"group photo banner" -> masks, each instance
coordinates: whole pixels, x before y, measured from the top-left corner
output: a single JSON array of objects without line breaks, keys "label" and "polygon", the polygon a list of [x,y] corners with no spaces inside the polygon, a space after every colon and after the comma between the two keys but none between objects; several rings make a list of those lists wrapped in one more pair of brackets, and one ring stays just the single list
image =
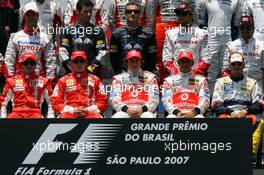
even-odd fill
[{"label": "group photo banner", "polygon": [[252,125],[250,119],[148,119],[59,119],[33,119],[29,120],[13,119],[2,119],[0,122],[0,136],[1,140],[0,149],[1,174],[6,175],[173,175],[177,174],[182,175],[252,175]]}]

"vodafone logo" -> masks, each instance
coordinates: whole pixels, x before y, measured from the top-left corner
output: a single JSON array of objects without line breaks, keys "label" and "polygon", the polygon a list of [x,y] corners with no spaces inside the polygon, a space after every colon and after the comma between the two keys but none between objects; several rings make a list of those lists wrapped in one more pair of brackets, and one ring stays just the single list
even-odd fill
[{"label": "vodafone logo", "polygon": [[183,93],[181,96],[181,100],[184,101],[188,99],[189,97],[190,96],[186,93]]},{"label": "vodafone logo", "polygon": [[138,92],[133,90],[131,93],[132,98],[133,97],[137,97],[138,96]]}]

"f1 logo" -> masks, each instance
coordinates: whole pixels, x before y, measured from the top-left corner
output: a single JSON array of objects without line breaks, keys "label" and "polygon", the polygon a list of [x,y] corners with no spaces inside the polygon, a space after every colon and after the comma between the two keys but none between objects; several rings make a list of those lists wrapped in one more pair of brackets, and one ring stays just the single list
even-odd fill
[{"label": "f1 logo", "polygon": [[[77,126],[77,124],[50,124],[40,138],[36,144],[37,145],[42,143],[46,143],[48,141],[53,141],[54,139],[57,135],[66,133],[73,129],[73,128]],[[32,150],[31,151],[23,162],[22,164],[37,164],[41,158],[45,153],[55,153],[59,147],[62,143],[63,142],[53,142],[56,147],[52,147],[55,149],[46,149],[45,151],[41,152],[37,149],[32,148]]]},{"label": "f1 logo", "polygon": [[[102,151],[106,150],[114,138],[117,133],[122,128],[122,124],[107,124],[91,123],[86,129],[75,145],[81,145],[80,147],[76,147],[70,150],[71,153],[79,153],[79,155],[73,164],[79,164],[96,163],[102,155]],[[61,145],[66,143],[54,141],[55,137],[60,134],[64,134],[70,131],[78,125],[76,124],[56,124],[50,124],[46,129],[32,149],[25,159],[22,164],[37,164],[45,153],[55,153],[61,146]],[[44,149],[41,151],[35,147],[36,145],[40,145],[44,143],[48,143],[54,145],[56,145],[48,149]],[[104,143],[104,146],[100,147],[100,143]]]}]

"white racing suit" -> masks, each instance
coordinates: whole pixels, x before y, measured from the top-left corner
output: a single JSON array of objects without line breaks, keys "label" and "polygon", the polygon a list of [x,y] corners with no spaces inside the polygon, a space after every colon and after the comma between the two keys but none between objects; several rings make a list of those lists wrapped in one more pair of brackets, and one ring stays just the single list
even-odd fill
[{"label": "white racing suit", "polygon": [[207,56],[208,50],[208,46],[207,48],[208,40],[207,33],[205,30],[195,27],[190,26],[189,28],[182,27],[180,26],[179,28],[175,28],[173,29],[167,30],[163,48],[163,55],[162,59],[164,67],[165,67],[170,74],[176,74],[179,72],[179,68],[177,62],[179,53],[182,51],[188,51],[192,52],[194,60],[193,70],[195,70],[199,73],[202,74],[206,73],[208,68],[209,68],[209,64],[206,64],[205,61],[208,60],[208,54]]},{"label": "white racing suit", "polygon": [[243,16],[252,16],[254,20],[254,37],[259,40],[264,41],[264,20],[263,22],[264,10],[263,1],[261,0],[246,0],[244,4],[242,14],[243,12]]},{"label": "white racing suit", "polygon": [[208,88],[208,84],[206,78],[200,75],[192,75],[192,72],[186,73],[180,73],[176,75],[172,75],[166,78],[165,79],[162,88],[162,100],[165,110],[169,113],[168,118],[176,118],[177,112],[187,112],[192,111],[196,112],[196,118],[200,118],[204,116],[202,116],[210,106],[210,96]]},{"label": "white racing suit", "polygon": [[[28,0],[25,4],[29,2],[36,2],[37,6],[39,10],[39,14],[38,27],[39,27],[41,32],[48,34],[49,37],[52,38],[57,59],[56,60],[57,68],[57,73],[59,74],[61,70],[61,66],[58,57],[57,57],[59,53],[60,40],[59,35],[60,35],[59,31],[59,27],[63,26],[62,25],[63,19],[63,11],[62,6],[58,1],[54,0],[45,0],[41,3],[36,0]],[[19,9],[20,23],[19,27],[20,25],[23,29],[24,27],[24,9],[25,5],[24,5]]]},{"label": "white racing suit", "polygon": [[[44,0],[44,2],[42,3],[38,2],[35,0],[29,0],[25,3],[29,2],[33,2],[32,1],[36,2],[37,6],[39,10],[39,17],[38,26],[40,27],[41,31],[47,34],[51,37],[56,33],[55,27],[58,25],[59,26],[61,26],[63,17],[63,11],[60,3],[59,3],[54,0]],[[21,7],[19,12],[20,14],[20,24],[22,27],[23,29],[24,21],[23,23],[24,9],[25,5]]]},{"label": "white racing suit", "polygon": [[[241,12],[241,6],[240,0],[210,0],[212,1],[206,0],[197,0],[197,18],[199,25],[208,26],[208,30],[209,59],[208,63],[210,63],[210,67],[208,71],[208,76],[210,93],[212,94],[214,85],[216,80],[220,75],[222,69],[224,49],[227,42],[231,40],[231,27],[232,17],[234,14],[234,25],[237,26]],[[208,18],[208,23],[207,21]]]},{"label": "white racing suit", "polygon": [[224,59],[223,62],[223,68],[222,72],[223,76],[230,75],[229,60],[230,53],[235,52],[239,52],[243,54],[244,61],[245,65],[244,71],[244,75],[254,79],[258,81],[260,86],[263,91],[263,79],[264,59],[264,42],[258,40],[253,37],[251,38],[250,38],[248,43],[244,43],[246,42],[241,38],[238,39],[234,41],[228,43],[225,49]]},{"label": "white racing suit", "polygon": [[110,102],[113,109],[117,112],[111,118],[130,118],[130,116],[125,112],[127,108],[142,108],[143,112],[139,118],[153,118],[157,117],[154,114],[159,102],[159,92],[156,77],[153,73],[146,71],[140,70],[138,73],[134,74],[130,72],[124,72],[113,77],[112,86],[112,90],[110,96]]},{"label": "white racing suit", "polygon": [[56,60],[54,46],[51,39],[49,38],[47,34],[43,33],[29,34],[24,30],[21,30],[21,31],[11,34],[8,44],[5,56],[5,63],[7,67],[7,72],[9,77],[13,77],[14,75],[19,74],[22,72],[21,61],[21,55],[24,53],[29,52],[33,52],[36,56],[36,73],[43,76],[44,77],[51,78],[55,78],[56,72]]},{"label": "white racing suit", "polygon": [[212,107],[217,115],[224,114],[228,114],[230,115],[233,111],[236,112],[243,110],[243,109],[247,109],[249,115],[250,114],[255,114],[253,115],[260,114],[263,110],[263,108],[262,91],[257,82],[257,81],[246,76],[240,80],[236,81],[232,80],[231,76],[227,76],[222,78],[217,79],[215,86],[212,102]]}]

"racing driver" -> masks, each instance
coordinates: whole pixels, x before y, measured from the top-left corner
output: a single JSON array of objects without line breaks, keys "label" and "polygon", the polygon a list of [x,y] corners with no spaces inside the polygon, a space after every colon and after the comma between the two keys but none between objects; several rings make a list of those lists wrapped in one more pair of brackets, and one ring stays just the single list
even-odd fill
[{"label": "racing driver", "polygon": [[193,8],[190,4],[186,3],[181,3],[177,9],[175,10],[179,20],[180,26],[176,28],[172,29],[166,31],[166,35],[163,48],[163,58],[162,58],[164,66],[170,74],[176,74],[179,72],[177,62],[177,57],[180,51],[185,50],[192,51],[194,60],[194,66],[193,64],[194,73],[198,74],[202,74],[202,75],[206,73],[210,65],[206,63],[208,50],[207,44],[208,42],[207,40],[208,38],[205,30],[199,28],[192,25],[193,17],[194,13]]},{"label": "racing driver", "polygon": [[240,52],[235,52],[230,55],[229,63],[230,67],[230,75],[222,78],[217,79],[215,86],[212,102],[212,106],[218,118],[241,118],[245,117],[252,118],[253,124],[260,120],[260,116],[257,116],[263,112],[263,105],[264,103],[262,99],[262,90],[259,85],[257,81],[245,75],[243,71],[245,64],[243,56]]},{"label": "racing driver", "polygon": [[72,52],[78,50],[82,50],[86,52],[87,56],[88,66],[88,70],[93,74],[101,78],[102,78],[102,65],[103,59],[107,52],[106,41],[105,35],[103,29],[98,26],[93,25],[91,22],[91,17],[94,5],[91,0],[78,0],[76,8],[77,8],[78,20],[76,25],[70,26],[65,30],[63,35],[61,39],[60,56],[61,61],[63,66],[67,73],[71,72],[71,71],[68,65],[70,61],[70,57]]},{"label": "racing driver", "polygon": [[17,32],[12,34],[9,40],[5,56],[5,63],[7,67],[7,72],[9,77],[12,77],[22,72],[21,65],[21,54],[28,52],[33,52],[36,57],[36,73],[41,75],[45,77],[54,79],[56,74],[56,59],[55,55],[54,46],[51,39],[49,39],[48,35],[39,31],[38,25],[39,15],[39,10],[35,2],[28,2],[24,8],[24,12],[23,16],[25,23],[23,30]]},{"label": "racing driver", "polygon": [[[35,73],[36,61],[36,57],[35,53],[28,52],[21,55],[21,61],[22,73],[12,78],[8,79],[6,84],[2,95],[0,98],[1,114],[1,118],[43,118],[40,108],[43,101],[44,97],[49,107],[48,112],[48,118],[54,118],[54,113],[51,107],[50,98],[52,91],[51,85],[48,79],[41,76]],[[13,106],[12,112],[7,115],[7,105],[10,100],[12,100]]]},{"label": "racing driver", "polygon": [[55,111],[60,113],[59,118],[102,118],[101,114],[106,110],[107,106],[107,96],[105,93],[103,84],[99,78],[87,72],[86,73],[87,57],[85,51],[73,51],[71,58],[72,73],[69,74],[61,78],[56,85],[51,98],[53,108]]},{"label": "racing driver", "polygon": [[146,71],[141,70],[142,62],[142,54],[139,50],[132,49],[126,53],[125,58],[125,64],[127,64],[127,71],[124,72],[113,77],[112,86],[112,90],[110,96],[110,102],[113,108],[117,112],[111,117],[114,118],[155,118],[154,112],[156,109],[159,102],[159,94],[157,82],[156,77],[153,73]]},{"label": "racing driver", "polygon": [[200,75],[196,75],[192,74],[192,67],[194,63],[193,58],[193,54],[188,51],[181,51],[178,56],[179,74],[170,76],[165,78],[162,89],[162,101],[165,109],[169,114],[166,118],[203,118],[203,115],[210,106],[210,95],[206,78]]}]

